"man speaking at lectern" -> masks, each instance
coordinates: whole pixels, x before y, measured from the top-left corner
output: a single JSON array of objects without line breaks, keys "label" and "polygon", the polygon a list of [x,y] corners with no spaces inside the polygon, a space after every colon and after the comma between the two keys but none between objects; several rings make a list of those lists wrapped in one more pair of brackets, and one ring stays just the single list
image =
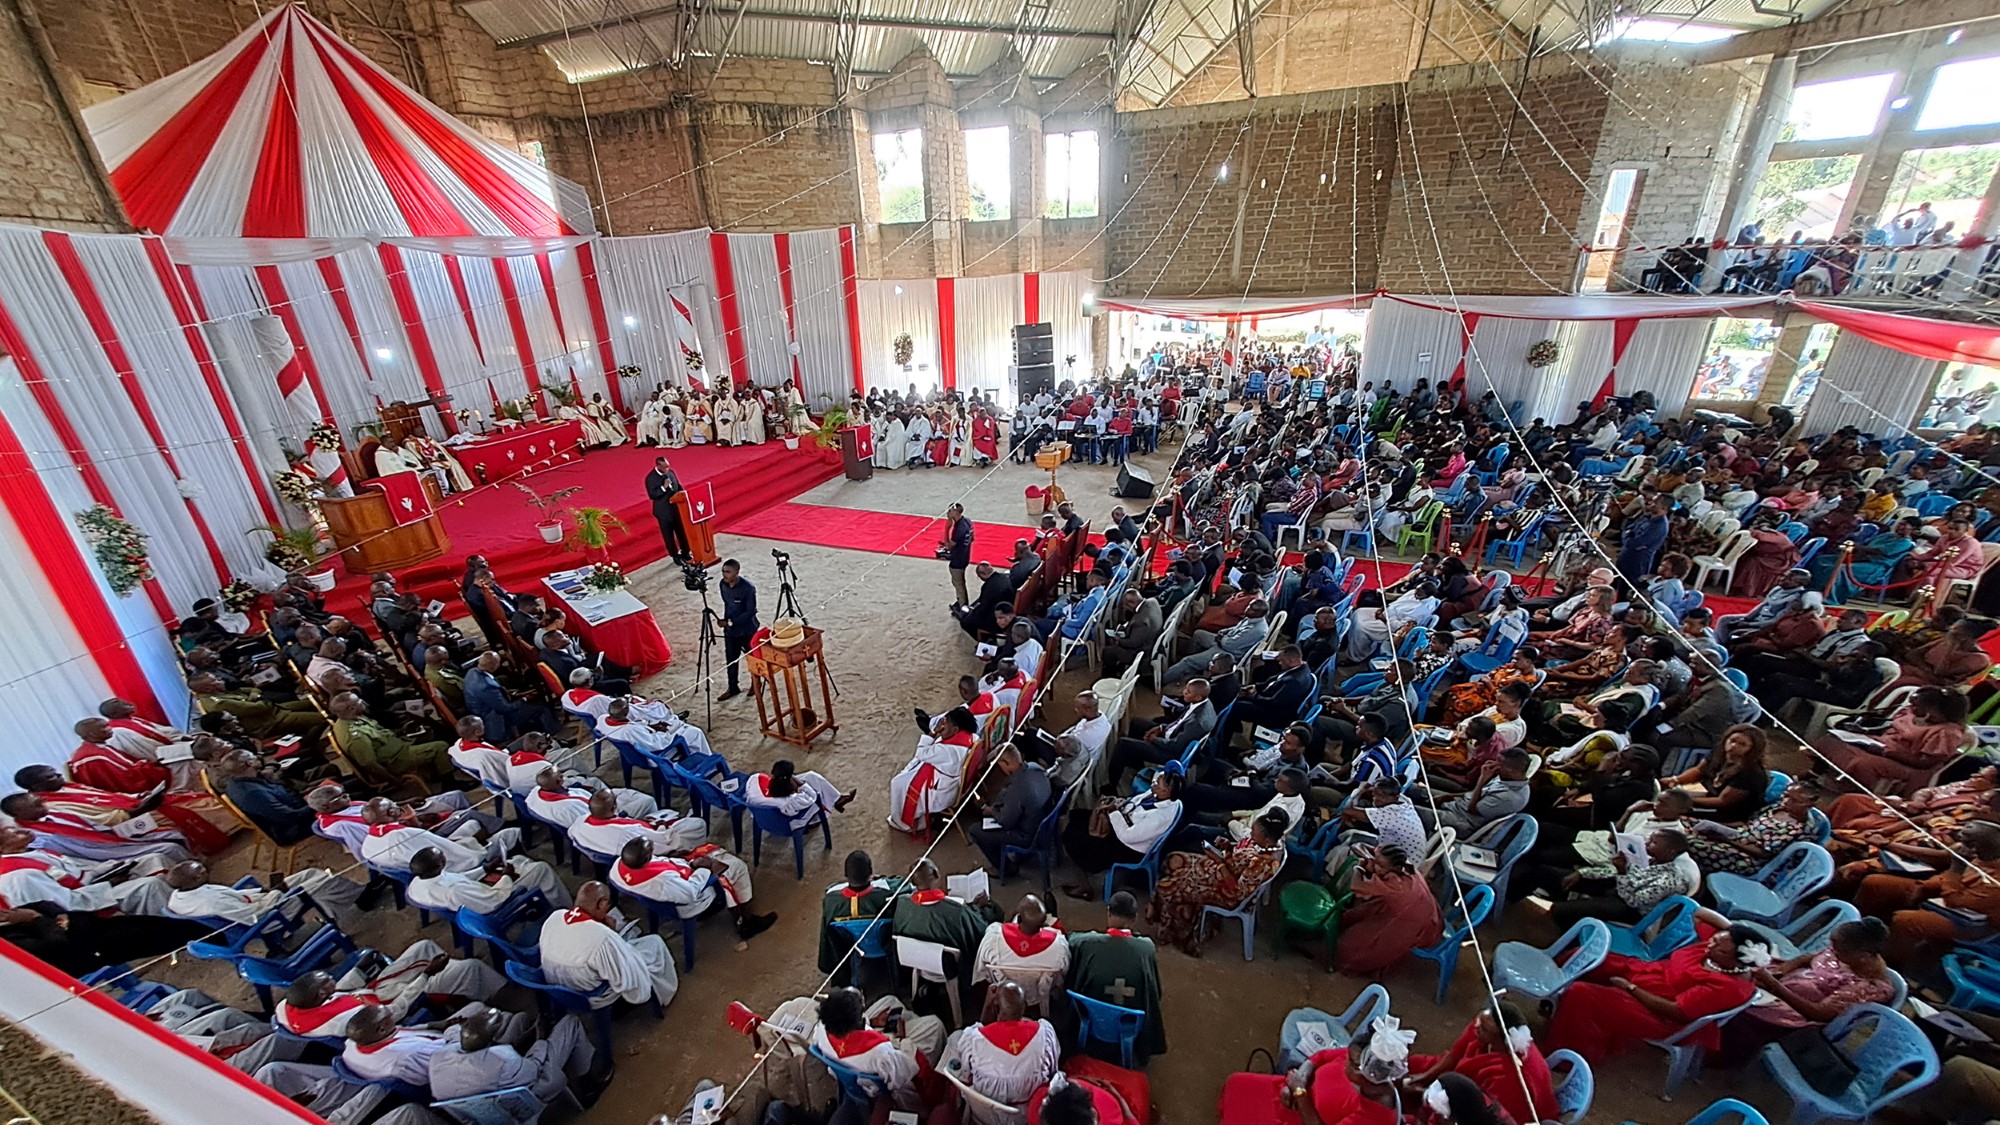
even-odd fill
[{"label": "man speaking at lectern", "polygon": [[664,456],[656,459],[655,466],[645,479],[645,488],[652,506],[652,510],[672,559],[678,563],[685,563],[690,557],[689,543],[674,499],[683,492],[683,486]]}]

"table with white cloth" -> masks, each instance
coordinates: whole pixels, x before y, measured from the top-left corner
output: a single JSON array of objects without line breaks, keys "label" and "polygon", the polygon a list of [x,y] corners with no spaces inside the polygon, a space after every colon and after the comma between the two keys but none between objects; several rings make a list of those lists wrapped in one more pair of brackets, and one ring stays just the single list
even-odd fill
[{"label": "table with white cloth", "polygon": [[477,484],[493,483],[559,465],[573,462],[581,456],[582,426],[578,420],[512,426],[475,441],[446,447]]},{"label": "table with white cloth", "polygon": [[650,608],[627,589],[598,592],[581,583],[589,568],[551,574],[541,581],[549,595],[551,605],[563,611],[571,633],[588,647],[633,670],[634,679],[663,670],[671,660],[672,651]]}]

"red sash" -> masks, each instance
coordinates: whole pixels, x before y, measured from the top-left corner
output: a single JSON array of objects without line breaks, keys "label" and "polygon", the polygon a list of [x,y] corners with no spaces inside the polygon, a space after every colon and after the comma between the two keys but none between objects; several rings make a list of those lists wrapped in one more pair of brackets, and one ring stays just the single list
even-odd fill
[{"label": "red sash", "polygon": [[301,1009],[287,1004],[285,1021],[295,1034],[308,1035],[338,1017],[362,1007],[377,1006],[382,1002],[372,992],[357,992],[338,996],[317,1007]]},{"label": "red sash", "polygon": [[941,889],[928,889],[914,892],[911,896],[911,901],[917,905],[930,905],[943,901],[947,896],[946,891]]},{"label": "red sash", "polygon": [[994,699],[992,693],[981,693],[968,705],[968,709],[974,717],[984,716],[994,710]]},{"label": "red sash", "polygon": [[516,751],[509,756],[509,766],[517,767],[536,762],[547,762],[546,756],[528,751]]},{"label": "red sash", "polygon": [[108,726],[114,729],[130,731],[163,745],[171,743],[174,739],[163,734],[157,728],[141,721],[128,718],[108,720]]},{"label": "red sash", "polygon": [[1054,943],[1058,934],[1051,928],[1046,927],[1032,934],[1023,931],[1017,922],[1002,923],[1001,933],[1004,941],[1013,952],[1022,957],[1034,956],[1048,950]]},{"label": "red sash", "polygon": [[[27,854],[0,856],[0,876],[22,870],[50,872],[54,870],[53,864],[48,861],[39,859]],[[56,881],[62,886],[69,889],[77,889],[84,885],[82,881],[73,875],[64,874],[56,877]]]},{"label": "red sash", "polygon": [[367,831],[369,836],[378,838],[387,836],[395,831],[410,827],[396,822],[386,822],[381,824],[370,826]]},{"label": "red sash", "polygon": [[889,1038],[881,1032],[868,1028],[864,1028],[844,1036],[837,1036],[827,1032],[828,1043],[833,1047],[836,1057],[844,1059],[858,1056],[890,1042]]},{"label": "red sash", "polygon": [[691,878],[693,870],[688,864],[675,860],[657,858],[640,868],[633,868],[621,859],[617,865],[620,874],[630,884],[643,884],[665,873],[671,873],[683,879]]},{"label": "red sash", "polygon": [[141,803],[135,796],[116,793],[90,786],[72,784],[42,795],[44,802],[86,805],[94,807],[119,809],[129,811]]},{"label": "red sash", "polygon": [[1039,1026],[1038,1021],[1022,1020],[1011,1020],[980,1025],[980,1033],[987,1041],[1011,1055],[1020,1055],[1037,1037]]},{"label": "red sash", "polygon": [[923,798],[936,783],[936,769],[932,763],[925,763],[920,766],[910,782],[903,801],[901,823],[913,831],[921,831],[928,816],[922,811]]}]

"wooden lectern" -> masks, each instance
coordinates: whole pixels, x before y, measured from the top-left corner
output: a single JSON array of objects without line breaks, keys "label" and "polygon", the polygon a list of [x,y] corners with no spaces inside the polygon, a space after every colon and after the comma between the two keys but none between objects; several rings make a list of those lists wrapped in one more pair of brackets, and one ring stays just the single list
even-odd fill
[{"label": "wooden lectern", "polygon": [[399,527],[392,515],[388,495],[375,489],[364,489],[352,497],[323,499],[319,504],[330,535],[347,570],[355,575],[402,569],[445,556],[451,545],[436,509],[443,499],[434,481],[427,476],[423,480],[425,493],[432,505],[431,515]]},{"label": "wooden lectern", "polygon": [[865,424],[841,428],[838,437],[846,480],[863,481],[872,479],[874,449],[871,429]]},{"label": "wooden lectern", "polygon": [[714,513],[712,489],[705,482],[690,489],[685,489],[673,497],[688,544],[693,561],[702,566],[713,566],[721,560],[714,547],[713,517]]},{"label": "wooden lectern", "polygon": [[752,679],[751,689],[758,707],[761,731],[766,735],[808,751],[818,735],[839,730],[834,716],[830,677],[824,663],[822,630],[807,626],[801,643],[783,649],[767,642],[755,646],[743,659]]}]

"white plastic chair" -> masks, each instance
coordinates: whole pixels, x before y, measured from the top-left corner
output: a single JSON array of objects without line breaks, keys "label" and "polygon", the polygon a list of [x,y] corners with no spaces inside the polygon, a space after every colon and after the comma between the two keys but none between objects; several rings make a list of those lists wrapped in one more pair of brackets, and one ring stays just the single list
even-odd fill
[{"label": "white plastic chair", "polygon": [[964,1026],[962,1007],[957,980],[918,966],[913,960],[931,961],[931,957],[919,957],[920,952],[935,951],[935,959],[942,965],[948,955],[954,968],[961,953],[945,945],[899,935],[894,938],[899,966],[911,972],[911,997],[915,996],[919,980],[942,985],[947,996],[953,1019],[953,1026]]},{"label": "white plastic chair", "polygon": [[1699,555],[1693,561],[1695,565],[1694,588],[1701,591],[1713,575],[1720,574],[1724,576],[1722,590],[1727,591],[1732,585],[1738,563],[1754,547],[1754,537],[1748,532],[1738,531],[1731,534],[1721,545],[1716,555]]},{"label": "white plastic chair", "polygon": [[1428,883],[1437,866],[1449,855],[1457,839],[1456,829],[1450,826],[1440,826],[1427,843],[1425,853],[1415,866],[1420,877]]},{"label": "white plastic chair", "polygon": [[1025,1107],[1016,1107],[992,1098],[972,1088],[959,1074],[963,1063],[955,1058],[938,1070],[957,1091],[963,1104],[963,1121],[968,1125],[1020,1125],[1026,1121]]},{"label": "white plastic chair", "polygon": [[1876,668],[1883,678],[1882,685],[1857,707],[1843,707],[1823,702],[1801,698],[1792,699],[1785,707],[1794,714],[1797,729],[1808,743],[1824,734],[1829,724],[1836,718],[1869,712],[1893,712],[1915,695],[1918,689],[1916,685],[1890,686],[1900,677],[1901,669],[1898,662],[1878,656],[1875,661]]}]

